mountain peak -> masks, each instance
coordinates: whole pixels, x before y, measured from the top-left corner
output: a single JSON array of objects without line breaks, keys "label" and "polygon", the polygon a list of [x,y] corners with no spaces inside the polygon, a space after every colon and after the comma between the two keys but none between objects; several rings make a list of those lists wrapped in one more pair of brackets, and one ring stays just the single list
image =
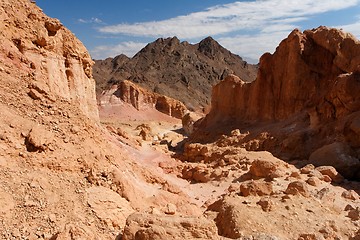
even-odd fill
[{"label": "mountain peak", "polygon": [[199,42],[198,46],[198,50],[203,53],[207,56],[213,59],[217,53],[221,51],[222,52],[227,50],[221,46],[218,42],[211,37],[210,36],[206,38]]}]

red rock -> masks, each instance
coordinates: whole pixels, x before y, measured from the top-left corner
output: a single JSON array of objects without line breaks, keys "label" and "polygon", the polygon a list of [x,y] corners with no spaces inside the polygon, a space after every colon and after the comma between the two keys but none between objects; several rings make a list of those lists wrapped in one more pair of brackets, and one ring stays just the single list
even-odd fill
[{"label": "red rock", "polygon": [[268,212],[272,210],[274,204],[271,200],[270,198],[262,198],[256,203],[259,205],[260,205],[263,211]]},{"label": "red rock", "polygon": [[348,190],[346,191],[345,191],[340,195],[344,198],[352,200],[357,200],[359,199],[359,195],[353,190]]},{"label": "red rock", "polygon": [[301,181],[294,181],[296,182],[291,182],[288,186],[285,192],[286,194],[295,195],[301,195],[305,197],[309,197],[310,195],[310,193],[306,184],[307,183],[305,183]]},{"label": "red rock", "polygon": [[[345,177],[352,178],[356,176],[357,171],[360,167],[360,162],[357,158],[356,155],[350,147],[345,143],[340,142],[336,142],[331,144],[323,146],[315,151],[311,154],[309,159],[314,165],[319,166],[331,166],[335,167],[338,172]],[[327,170],[325,171],[332,175],[331,171]],[[334,176],[335,180],[339,181],[341,180]]]},{"label": "red rock", "polygon": [[[357,57],[360,52],[360,42],[352,35],[339,30],[325,27],[321,27],[301,32],[296,29],[290,33],[288,37],[281,42],[274,54],[266,53],[260,59],[258,75],[254,82],[246,83],[236,76],[230,75],[213,88],[211,110],[202,122],[194,139],[204,141],[224,130],[230,131],[240,127],[252,129],[257,129],[246,138],[246,144],[256,143],[251,149],[271,151],[275,156],[288,159],[310,158],[310,162],[317,166],[324,165],[334,166],[340,174],[347,178],[357,178],[360,167],[357,154],[353,152],[351,148],[360,146],[359,126],[360,92],[360,58]],[[260,141],[259,127],[263,133],[268,133],[268,138]]]},{"label": "red rock", "polygon": [[283,164],[279,161],[265,160],[259,159],[252,162],[249,173],[256,177],[266,178],[270,178],[270,179],[284,176],[285,174],[283,168]]},{"label": "red rock", "polygon": [[263,182],[250,180],[250,181],[245,182],[240,185],[240,191],[242,195],[246,197],[251,195],[252,196],[259,196],[270,195],[272,192],[273,191],[272,184],[267,182]]},{"label": "red rock", "polygon": [[334,167],[330,166],[320,166],[315,169],[321,173],[321,174],[329,176],[333,182],[337,183],[341,183],[344,179],[336,170]]},{"label": "red rock", "polygon": [[164,114],[180,119],[181,119],[187,110],[184,104],[179,101],[174,99],[145,89],[134,83],[130,81],[125,80],[116,85],[112,86],[111,90],[104,91],[99,97],[99,101],[101,106],[106,106],[110,107],[127,103],[131,105],[138,110],[143,110],[147,108],[153,108]]}]

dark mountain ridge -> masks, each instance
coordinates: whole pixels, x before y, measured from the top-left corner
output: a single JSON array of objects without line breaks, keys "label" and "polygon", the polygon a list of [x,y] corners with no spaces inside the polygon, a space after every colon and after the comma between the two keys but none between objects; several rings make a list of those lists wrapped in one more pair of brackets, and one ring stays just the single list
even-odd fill
[{"label": "dark mountain ridge", "polygon": [[239,56],[231,53],[212,38],[208,37],[196,44],[191,44],[186,41],[182,42],[176,37],[164,39],[160,38],[149,44],[137,53],[133,58],[129,58],[124,55],[120,55],[114,58],[108,58],[104,60],[95,60],[95,64],[93,68],[94,77],[97,83],[97,93],[99,94],[105,89],[124,80],[130,80],[154,92],[172,97],[181,101],[190,109],[197,109],[206,106],[210,103],[211,91],[212,86],[216,84],[229,74],[232,73],[240,77],[245,81],[251,82],[256,78],[257,70],[257,66],[248,63]]}]

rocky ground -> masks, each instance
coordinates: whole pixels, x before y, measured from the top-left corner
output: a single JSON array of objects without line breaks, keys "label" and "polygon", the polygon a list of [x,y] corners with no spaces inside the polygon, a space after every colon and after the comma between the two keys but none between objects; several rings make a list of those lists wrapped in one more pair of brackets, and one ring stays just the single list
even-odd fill
[{"label": "rocky ground", "polygon": [[[135,108],[131,101],[115,106],[108,105],[99,108],[100,118],[96,106],[94,82],[91,73],[91,61],[85,47],[58,21],[47,17],[29,0],[5,0],[0,2],[0,27],[5,30],[0,32],[0,130],[0,239],[11,239],[207,239],[360,239],[360,216],[359,183],[345,179],[333,166],[314,167],[309,161],[284,161],[265,151],[247,151],[241,142],[248,133],[236,128],[214,140],[201,143],[187,140],[189,135],[202,125],[193,124],[199,116],[189,115],[182,121],[149,107],[143,109]],[[251,145],[259,144],[259,139],[253,139]]]}]

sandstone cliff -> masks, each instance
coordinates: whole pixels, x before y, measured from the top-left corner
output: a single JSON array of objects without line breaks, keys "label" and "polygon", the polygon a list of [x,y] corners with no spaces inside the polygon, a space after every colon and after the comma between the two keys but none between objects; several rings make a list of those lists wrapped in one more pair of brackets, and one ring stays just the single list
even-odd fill
[{"label": "sandstone cliff", "polygon": [[[0,60],[8,65],[14,65],[28,73],[32,80],[29,85],[33,96],[45,93],[53,98],[53,100],[66,100],[79,107],[83,113],[94,120],[98,120],[98,112],[95,97],[95,82],[92,76],[92,66],[93,62],[85,47],[72,33],[61,24],[59,20],[47,17],[35,4],[30,1],[19,1],[3,0],[0,6],[0,26],[2,30],[0,33],[0,38],[2,43],[0,49]],[[21,8],[21,12],[17,11]]]},{"label": "sandstone cliff", "polygon": [[257,66],[251,64],[247,64],[242,58],[232,53],[224,48],[213,39],[209,37],[196,44],[191,44],[187,42],[180,42],[178,38],[174,37],[173,38],[159,39],[149,44],[145,47],[132,58],[128,59],[125,55],[120,55],[112,59],[100,60],[95,61],[94,70],[94,76],[97,83],[98,93],[112,85],[127,79],[132,81],[151,91],[174,98],[181,101],[189,108],[197,109],[206,106],[210,103],[211,87],[217,83],[230,73],[234,73],[246,81],[252,81],[256,78]]},{"label": "sandstone cliff", "polygon": [[[37,6],[28,0],[0,0],[0,41],[0,141],[0,239],[117,239],[124,228],[126,218],[135,211],[148,211],[151,207],[159,209],[159,214],[169,203],[180,214],[196,214],[201,212],[190,203],[189,197],[171,183],[161,177],[158,167],[153,165],[141,166],[149,156],[132,147],[125,148],[115,135],[107,131],[99,125],[94,83],[91,74],[91,59],[83,45],[58,21],[45,16]],[[151,149],[147,149],[147,154],[153,154]]]},{"label": "sandstone cliff", "polygon": [[260,143],[255,146],[247,146],[251,149],[265,149],[270,150],[276,155],[291,159],[299,159],[308,158],[312,152],[334,142],[342,142],[345,146],[341,145],[338,150],[347,156],[344,162],[353,169],[351,174],[343,173],[352,178],[360,166],[357,152],[360,145],[357,123],[360,116],[360,98],[358,93],[360,89],[360,42],[350,34],[334,29],[323,27],[319,28],[302,32],[295,30],[284,40],[280,44],[274,54],[266,53],[261,57],[257,79],[251,83],[246,83],[236,76],[230,76],[213,88],[212,108],[210,112],[202,122],[203,129],[218,129],[225,125],[232,129],[236,126],[241,127],[243,131],[249,131],[248,135],[243,141],[248,142],[252,139],[260,139]]},{"label": "sandstone cliff", "polygon": [[100,106],[112,107],[125,104],[126,103],[132,105],[136,110],[141,111],[148,108],[152,108],[157,110],[160,112],[175,118],[181,119],[187,110],[184,104],[179,101],[166,96],[149,91],[129,81],[125,80],[116,85],[113,85],[111,89],[103,92],[99,97]]}]

